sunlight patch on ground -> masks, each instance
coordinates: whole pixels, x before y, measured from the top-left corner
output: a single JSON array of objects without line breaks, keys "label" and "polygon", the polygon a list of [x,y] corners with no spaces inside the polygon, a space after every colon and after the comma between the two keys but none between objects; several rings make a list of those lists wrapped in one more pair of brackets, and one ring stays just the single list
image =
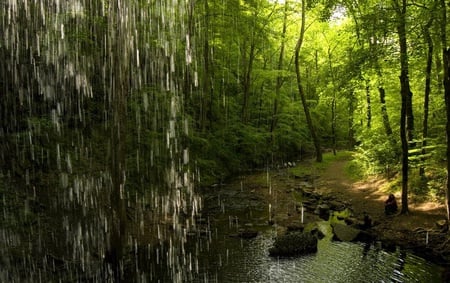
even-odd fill
[{"label": "sunlight patch on ground", "polygon": [[416,210],[424,211],[441,210],[439,209],[445,210],[445,205],[431,202],[423,202],[419,203],[411,203],[411,206]]}]

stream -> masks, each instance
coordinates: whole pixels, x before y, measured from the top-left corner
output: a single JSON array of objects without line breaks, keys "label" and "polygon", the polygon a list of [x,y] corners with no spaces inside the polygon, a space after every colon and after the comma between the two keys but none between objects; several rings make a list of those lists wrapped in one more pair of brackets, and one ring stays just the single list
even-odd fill
[{"label": "stream", "polygon": [[[190,231],[187,236],[185,248],[179,248],[174,244],[176,239],[168,234],[160,238],[159,244],[152,239],[156,232],[163,233],[163,224],[155,226],[156,230],[145,226],[141,235],[132,236],[132,221],[127,224],[129,231],[122,238],[124,254],[120,264],[123,271],[125,282],[393,282],[444,282],[445,269],[399,248],[389,251],[382,248],[381,243],[342,242],[333,240],[329,221],[319,221],[316,226],[325,236],[318,243],[318,252],[311,254],[290,258],[269,257],[269,251],[278,230],[277,223],[268,226],[267,217],[268,208],[259,200],[249,197],[249,193],[225,187],[218,191],[213,191],[208,195],[204,195],[204,210],[197,220],[196,231]],[[37,222],[20,228],[13,226],[4,226],[0,234],[1,241],[0,248],[2,252],[0,274],[0,282],[117,282],[105,262],[107,258],[97,254],[103,251],[108,252],[103,231],[95,228],[102,224],[91,217],[75,217],[81,221],[77,227],[63,226],[56,224],[57,215],[41,214]],[[20,221],[20,210],[8,211],[4,208],[5,219]],[[257,232],[257,236],[248,239],[238,236],[242,229]],[[56,228],[65,228],[65,233]],[[61,221],[68,221],[64,215]],[[101,209],[96,213],[105,213]]]},{"label": "stream", "polygon": [[[193,278],[192,282],[446,282],[443,278],[446,269],[430,262],[407,251],[396,248],[389,250],[383,249],[381,243],[344,242],[332,240],[332,229],[329,221],[319,221],[318,226],[319,230],[325,234],[324,238],[319,240],[317,253],[289,258],[282,258],[270,257],[268,250],[273,244],[277,229],[276,225],[270,226],[263,222],[268,209],[254,200],[245,201],[247,197],[245,192],[237,192],[231,188],[220,189],[217,196],[206,197],[205,207],[211,209],[210,217],[207,221],[210,225],[210,234],[203,239],[209,240],[207,245],[198,242],[195,249],[200,250],[198,261],[199,268],[198,275]],[[236,237],[236,233],[243,230],[258,230],[258,236],[251,239]]]},{"label": "stream", "polygon": [[229,238],[221,236],[212,241],[210,252],[206,257],[199,259],[203,266],[198,277],[194,282],[444,282],[442,278],[443,268],[429,263],[423,259],[401,250],[385,251],[378,246],[361,243],[352,243],[323,240],[319,241],[318,253],[292,258],[272,258],[268,256],[268,250],[272,243],[274,234],[268,231],[251,240],[244,240]]}]

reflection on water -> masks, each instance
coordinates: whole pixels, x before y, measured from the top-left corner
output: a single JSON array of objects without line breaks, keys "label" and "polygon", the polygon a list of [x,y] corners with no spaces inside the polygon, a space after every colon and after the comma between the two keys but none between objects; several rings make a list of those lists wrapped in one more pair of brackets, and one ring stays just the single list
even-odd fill
[{"label": "reflection on water", "polygon": [[266,231],[256,238],[251,240],[245,240],[230,238],[225,235],[213,239],[207,258],[200,259],[200,261],[207,261],[196,282],[443,282],[441,278],[443,268],[429,263],[421,258],[400,250],[393,252],[388,252],[375,245],[332,241],[325,238],[319,242],[319,248],[318,253],[295,258],[272,258],[268,256],[268,250],[272,243],[275,235],[270,231]]}]

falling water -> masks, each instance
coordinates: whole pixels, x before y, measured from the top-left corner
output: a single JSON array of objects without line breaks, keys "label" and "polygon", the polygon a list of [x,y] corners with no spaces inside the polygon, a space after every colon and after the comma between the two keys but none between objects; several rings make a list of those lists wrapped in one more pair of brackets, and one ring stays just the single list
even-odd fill
[{"label": "falling water", "polygon": [[2,200],[0,282],[69,281],[118,281],[125,278],[146,282],[158,280],[181,281],[190,270],[180,266],[195,262],[194,255],[185,253],[186,230],[195,228],[194,217],[202,204],[194,192],[187,143],[189,121],[183,110],[184,102],[196,86],[195,53],[192,47],[192,5],[189,0],[117,1],[95,0],[7,0],[1,2],[0,79],[0,144],[1,172],[0,193]]}]

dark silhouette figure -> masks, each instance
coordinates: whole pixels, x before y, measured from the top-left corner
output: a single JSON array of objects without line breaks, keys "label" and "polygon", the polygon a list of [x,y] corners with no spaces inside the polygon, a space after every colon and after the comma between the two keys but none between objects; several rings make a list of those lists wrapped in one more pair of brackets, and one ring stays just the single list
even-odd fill
[{"label": "dark silhouette figure", "polygon": [[385,202],[385,214],[387,215],[391,215],[396,213],[398,209],[397,203],[394,195],[392,194],[390,194],[388,198]]}]

